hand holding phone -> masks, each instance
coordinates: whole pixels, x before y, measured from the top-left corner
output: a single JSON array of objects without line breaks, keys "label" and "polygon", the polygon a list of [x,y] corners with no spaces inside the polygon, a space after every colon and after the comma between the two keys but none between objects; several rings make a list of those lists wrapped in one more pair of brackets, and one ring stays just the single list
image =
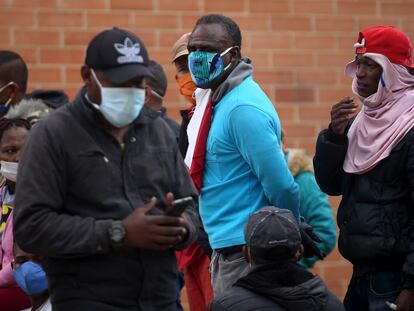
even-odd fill
[{"label": "hand holding phone", "polygon": [[182,198],[173,201],[171,205],[166,208],[165,215],[179,217],[184,212],[187,207],[194,204],[194,199],[190,196]]}]

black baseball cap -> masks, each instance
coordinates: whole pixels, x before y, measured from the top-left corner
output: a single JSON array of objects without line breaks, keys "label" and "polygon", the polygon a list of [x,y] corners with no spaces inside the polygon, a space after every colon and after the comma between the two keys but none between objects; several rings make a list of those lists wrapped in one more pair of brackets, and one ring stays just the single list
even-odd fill
[{"label": "black baseball cap", "polygon": [[148,68],[148,54],[144,44],[136,35],[128,31],[114,27],[114,28],[103,31],[94,37],[89,44],[86,53],[85,64],[91,68],[101,70],[108,80],[115,84],[121,84],[134,78],[139,77],[153,77]]},{"label": "black baseball cap", "polygon": [[244,229],[246,244],[252,257],[261,259],[278,261],[279,260],[287,260],[292,258],[298,250],[301,244],[301,237],[298,224],[292,212],[286,209],[280,209],[272,206],[268,206],[260,209],[251,215]]}]

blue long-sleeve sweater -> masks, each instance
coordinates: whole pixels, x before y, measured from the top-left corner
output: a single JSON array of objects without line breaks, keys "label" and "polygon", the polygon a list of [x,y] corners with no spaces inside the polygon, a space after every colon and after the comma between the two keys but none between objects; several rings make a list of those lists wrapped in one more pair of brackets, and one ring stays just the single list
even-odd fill
[{"label": "blue long-sleeve sweater", "polygon": [[207,142],[203,183],[200,199],[200,213],[211,244],[213,249],[245,244],[243,229],[245,224],[252,213],[264,206],[270,205],[291,210],[299,218],[299,198],[298,187],[289,171],[280,146],[280,140],[281,130],[279,118],[272,103],[250,76],[229,92],[214,106],[211,126]]}]

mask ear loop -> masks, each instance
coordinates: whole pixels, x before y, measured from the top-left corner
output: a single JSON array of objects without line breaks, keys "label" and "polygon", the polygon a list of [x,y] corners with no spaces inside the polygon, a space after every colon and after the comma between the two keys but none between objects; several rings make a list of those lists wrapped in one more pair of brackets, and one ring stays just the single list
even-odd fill
[{"label": "mask ear loop", "polygon": [[[227,54],[230,50],[238,46],[231,46],[221,53],[220,54],[221,58],[222,57]],[[224,68],[224,72],[225,71],[230,67],[232,63],[231,62]]]},{"label": "mask ear loop", "polygon": [[[5,103],[0,105],[0,111],[5,111],[9,106],[12,100],[12,97],[10,97]],[[12,81],[8,83],[4,85],[4,86],[0,88],[0,93],[2,92],[8,87],[16,83]]]}]

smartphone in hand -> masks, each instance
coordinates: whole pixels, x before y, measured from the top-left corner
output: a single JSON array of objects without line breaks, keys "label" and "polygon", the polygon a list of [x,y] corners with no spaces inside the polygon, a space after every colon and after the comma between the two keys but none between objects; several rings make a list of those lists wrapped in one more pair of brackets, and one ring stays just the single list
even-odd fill
[{"label": "smartphone in hand", "polygon": [[172,206],[168,206],[165,212],[165,215],[170,216],[174,216],[179,217],[185,210],[188,206],[193,205],[194,205],[194,201],[192,197],[188,195],[188,197],[181,198],[173,201],[171,205]]}]

